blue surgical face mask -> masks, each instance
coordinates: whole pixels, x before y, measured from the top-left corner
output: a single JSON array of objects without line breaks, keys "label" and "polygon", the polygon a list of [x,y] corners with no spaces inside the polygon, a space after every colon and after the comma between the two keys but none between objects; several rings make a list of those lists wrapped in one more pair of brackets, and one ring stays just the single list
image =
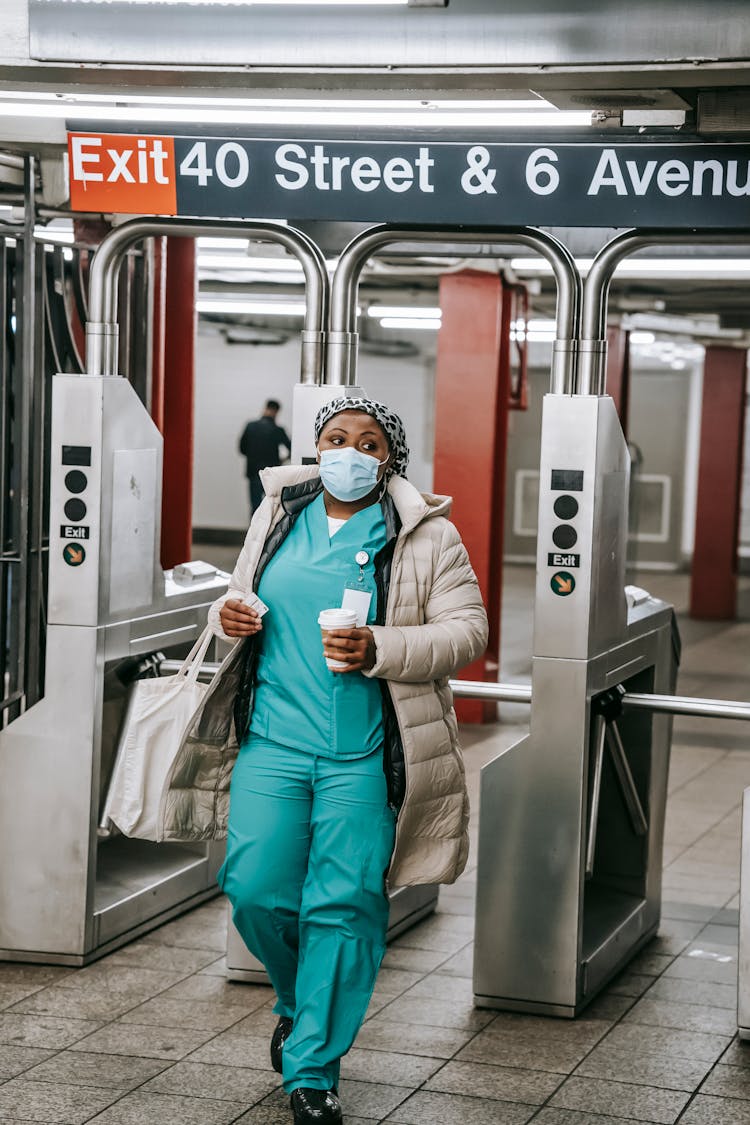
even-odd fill
[{"label": "blue surgical face mask", "polygon": [[361,499],[373,490],[377,484],[379,467],[387,462],[388,458],[381,462],[376,457],[362,453],[351,446],[324,450],[320,452],[320,475],[324,486],[331,495],[345,503]]}]

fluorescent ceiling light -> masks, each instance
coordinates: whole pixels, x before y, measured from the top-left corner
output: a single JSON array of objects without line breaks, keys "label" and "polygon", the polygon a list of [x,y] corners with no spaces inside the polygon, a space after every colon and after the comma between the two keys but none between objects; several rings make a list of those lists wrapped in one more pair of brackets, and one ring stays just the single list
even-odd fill
[{"label": "fluorescent ceiling light", "polygon": [[440,329],[441,325],[441,320],[437,318],[428,319],[423,318],[389,317],[385,317],[380,320],[381,327],[386,328],[392,328],[426,330],[426,329],[435,330]]},{"label": "fluorescent ceiling light", "polygon": [[646,331],[631,331],[629,339],[631,344],[638,346],[641,345],[649,345],[654,343],[656,339],[654,333]]},{"label": "fluorescent ceiling light", "polygon": [[206,4],[240,6],[334,6],[359,7],[364,6],[407,6],[410,0],[127,0],[132,4]]},{"label": "fluorescent ceiling light", "polygon": [[213,249],[225,250],[234,249],[245,251],[249,248],[249,239],[245,238],[226,238],[201,236],[196,239],[198,253],[202,250]]},{"label": "fluorescent ceiling light", "polygon": [[291,316],[301,316],[305,314],[306,308],[305,303],[301,301],[291,301],[287,302],[254,300],[228,300],[220,297],[214,298],[205,296],[199,297],[196,303],[197,312],[202,312]]},{"label": "fluorescent ceiling light", "polygon": [[[199,252],[197,256],[197,264],[200,269],[213,270],[230,270],[246,272],[256,272],[260,271],[294,273],[303,276],[303,268],[299,261],[292,257],[283,258],[273,257],[254,257],[238,254],[234,255],[208,254],[203,254]],[[335,268],[336,261],[326,262],[328,268]]]},{"label": "fluorescent ceiling light", "polygon": [[188,96],[183,94],[165,95],[120,93],[114,94],[99,92],[95,94],[0,90],[0,101],[29,102],[48,102],[52,104],[83,105],[90,103],[102,105],[114,104],[120,107],[128,105],[229,107],[267,109],[307,109],[340,110],[344,109],[377,111],[385,110],[418,112],[427,116],[435,110],[454,110],[474,113],[501,109],[509,111],[522,110],[554,110],[552,104],[540,98],[528,99],[401,99],[379,98],[375,99],[335,98],[281,98],[225,97],[209,95]]},{"label": "fluorescent ceiling light", "polygon": [[[620,275],[649,276],[658,279],[680,278],[687,279],[695,278],[712,279],[750,279],[750,259],[710,258],[655,259],[628,258],[618,265],[616,273]],[[551,273],[553,268],[545,258],[513,258],[510,263],[512,269],[518,272]],[[583,275],[588,272],[593,262],[593,258],[579,258],[574,262]],[[688,236],[685,244],[689,244]]]},{"label": "fluorescent ceiling light", "polygon": [[431,319],[441,319],[441,309],[437,307],[384,306],[380,305],[371,305],[366,312],[369,317],[380,319],[384,318]]},{"label": "fluorescent ceiling light", "polygon": [[36,226],[33,232],[35,240],[50,244],[63,244],[67,245],[74,243],[74,233],[72,229],[67,230],[53,227]]},{"label": "fluorescent ceiling light", "polygon": [[[575,111],[512,111],[498,110],[483,112],[468,109],[428,112],[403,112],[380,109],[372,113],[342,109],[328,111],[296,109],[291,110],[275,109],[242,110],[181,107],[174,102],[161,108],[152,107],[91,105],[81,106],[81,115],[91,121],[113,121],[143,124],[156,123],[263,125],[355,126],[361,128],[394,127],[524,127],[591,126],[591,113]],[[33,104],[0,101],[0,117],[50,117],[59,119],[75,117],[75,105],[56,103]]]}]

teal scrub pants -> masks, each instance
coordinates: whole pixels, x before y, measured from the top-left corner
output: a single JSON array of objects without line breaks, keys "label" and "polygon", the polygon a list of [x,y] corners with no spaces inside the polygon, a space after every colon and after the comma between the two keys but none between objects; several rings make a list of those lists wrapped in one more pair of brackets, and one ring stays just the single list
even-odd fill
[{"label": "teal scrub pants", "polygon": [[249,950],[264,964],[278,997],[275,1013],[293,1019],[293,1029],[283,1049],[283,1082],[287,1093],[301,1086],[327,1090],[338,1084],[340,1059],[351,1047],[366,1013],[385,948],[389,909],[384,878],[394,846],[395,817],[388,805],[381,749],[363,758],[340,760],[288,748],[251,734],[240,750],[231,781],[227,855],[218,882],[232,903],[234,922]]}]

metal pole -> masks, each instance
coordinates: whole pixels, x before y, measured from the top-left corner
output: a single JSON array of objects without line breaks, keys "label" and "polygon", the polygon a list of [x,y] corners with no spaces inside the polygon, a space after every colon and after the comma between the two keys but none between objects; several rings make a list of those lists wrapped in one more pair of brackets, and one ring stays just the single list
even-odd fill
[{"label": "metal pole", "polygon": [[606,722],[603,715],[596,715],[594,719],[594,747],[593,774],[587,834],[586,861],[585,873],[588,878],[593,875],[596,843],[596,833],[598,821],[606,732]]},{"label": "metal pole", "polygon": [[546,232],[524,227],[510,227],[504,230],[473,230],[462,227],[437,229],[424,227],[400,228],[382,225],[370,229],[353,239],[343,251],[334,275],[331,293],[331,330],[328,337],[327,383],[338,386],[352,386],[356,381],[356,314],[359,279],[368,259],[384,247],[401,242],[437,243],[452,242],[464,243],[523,244],[535,250],[550,262],[557,282],[557,338],[554,343],[550,390],[557,394],[571,393],[575,384],[576,360],[582,300],[582,283],[571,254],[563,244]]},{"label": "metal pole", "polygon": [[606,734],[623,797],[628,811],[634,833],[640,836],[646,835],[648,831],[648,822],[642,806],[625,750],[616,722],[612,721],[606,725]]},{"label": "metal pole", "polygon": [[606,323],[609,291],[613,275],[618,265],[627,257],[639,250],[657,245],[672,246],[746,244],[750,239],[750,232],[742,229],[728,229],[724,231],[704,231],[695,229],[670,232],[646,229],[639,231],[624,231],[605,245],[596,256],[584,282],[581,326],[580,353],[575,394],[599,395],[604,393],[606,376]]},{"label": "metal pole", "polygon": [[325,323],[327,313],[329,284],[324,257],[318,247],[303,233],[293,228],[267,223],[178,219],[138,219],[122,224],[105,237],[94,255],[90,269],[89,319],[86,326],[86,374],[91,375],[117,375],[117,291],[119,268],[123,256],[130,247],[145,238],[165,235],[193,238],[204,235],[231,235],[280,244],[298,259],[304,272],[306,309],[302,337],[301,382],[314,384],[320,381],[324,361]]}]

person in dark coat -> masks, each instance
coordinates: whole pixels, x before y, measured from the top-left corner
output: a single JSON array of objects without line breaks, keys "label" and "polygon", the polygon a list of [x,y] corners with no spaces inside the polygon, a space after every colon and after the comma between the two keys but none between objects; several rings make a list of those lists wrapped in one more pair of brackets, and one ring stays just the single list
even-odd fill
[{"label": "person in dark coat", "polygon": [[288,434],[276,421],[281,405],[277,400],[268,399],[262,415],[259,419],[247,423],[239,441],[239,450],[246,460],[246,474],[249,484],[251,514],[258,508],[264,497],[264,490],[258,473],[264,468],[278,466],[281,462],[279,452],[281,445],[290,451],[291,445]]}]

